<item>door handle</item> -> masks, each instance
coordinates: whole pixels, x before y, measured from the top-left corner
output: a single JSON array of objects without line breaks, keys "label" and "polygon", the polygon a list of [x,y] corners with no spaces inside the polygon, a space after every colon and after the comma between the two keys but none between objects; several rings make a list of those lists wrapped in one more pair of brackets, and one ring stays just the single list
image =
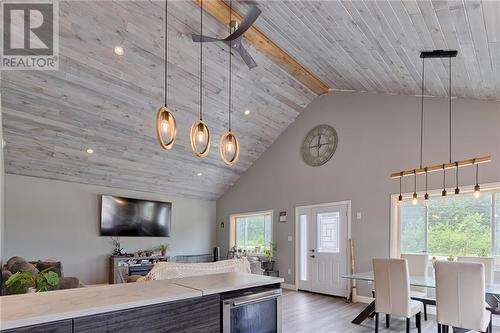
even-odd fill
[{"label": "door handle", "polygon": [[312,251],[314,254],[315,250],[316,249],[311,249],[311,253]]},{"label": "door handle", "polygon": [[309,257],[314,258],[315,258],[315,255],[312,255]]}]

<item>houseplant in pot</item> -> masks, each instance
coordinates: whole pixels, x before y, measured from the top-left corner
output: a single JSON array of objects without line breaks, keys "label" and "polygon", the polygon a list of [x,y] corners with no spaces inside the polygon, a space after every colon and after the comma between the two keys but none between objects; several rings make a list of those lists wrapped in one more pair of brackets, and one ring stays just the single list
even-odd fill
[{"label": "houseplant in pot", "polygon": [[266,271],[273,271],[274,269],[274,265],[275,261],[273,259],[277,251],[277,244],[273,242],[269,242],[268,246],[264,249],[264,254],[265,258],[262,262],[262,268]]},{"label": "houseplant in pot", "polygon": [[160,252],[161,256],[166,256],[167,252],[169,249],[169,244],[161,244],[159,247]]}]

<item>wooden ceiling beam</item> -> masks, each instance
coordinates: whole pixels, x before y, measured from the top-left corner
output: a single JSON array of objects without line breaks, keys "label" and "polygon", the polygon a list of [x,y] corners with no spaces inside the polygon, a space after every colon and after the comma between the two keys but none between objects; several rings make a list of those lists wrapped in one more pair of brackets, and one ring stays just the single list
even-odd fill
[{"label": "wooden ceiling beam", "polygon": [[[319,79],[312,74],[292,57],[256,28],[253,26],[244,33],[244,38],[260,52],[285,71],[307,87],[313,92],[318,95],[324,94],[329,91],[329,87]],[[203,2],[203,9],[220,22],[226,26],[228,25],[230,9],[228,5],[222,0],[211,0]],[[233,9],[232,14],[233,19],[241,22],[243,17]],[[200,0],[192,0],[199,6],[201,2]]]}]

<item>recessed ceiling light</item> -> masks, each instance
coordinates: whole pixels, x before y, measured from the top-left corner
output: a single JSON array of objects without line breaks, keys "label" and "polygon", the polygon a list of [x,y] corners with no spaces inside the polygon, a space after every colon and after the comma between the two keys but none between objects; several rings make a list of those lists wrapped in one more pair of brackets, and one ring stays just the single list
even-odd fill
[{"label": "recessed ceiling light", "polygon": [[115,46],[114,50],[115,54],[120,56],[124,54],[124,50],[122,46]]},{"label": "recessed ceiling light", "polygon": [[248,115],[252,112],[248,109],[244,111],[245,116],[246,115]]},{"label": "recessed ceiling light", "polygon": [[199,176],[199,177],[203,175],[200,171],[199,173],[198,171],[197,176]]},{"label": "recessed ceiling light", "polygon": [[93,154],[94,152],[94,150],[90,148],[89,148],[85,151],[89,154]]}]

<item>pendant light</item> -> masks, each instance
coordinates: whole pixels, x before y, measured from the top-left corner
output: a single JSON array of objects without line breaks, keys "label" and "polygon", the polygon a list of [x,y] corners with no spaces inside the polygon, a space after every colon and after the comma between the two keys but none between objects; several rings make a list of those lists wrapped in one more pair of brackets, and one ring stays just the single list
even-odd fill
[{"label": "pendant light", "polygon": [[428,188],[428,171],[426,166],[425,171],[425,191],[424,200],[426,203],[429,199]]},{"label": "pendant light", "polygon": [[442,195],[443,197],[447,195],[446,186],[446,171],[445,164],[443,164],[443,188]]},{"label": "pendant light", "polygon": [[414,192],[412,198],[412,204],[415,205],[418,203],[418,198],[416,190],[416,171],[414,168]]},{"label": "pendant light", "polygon": [[475,172],[476,184],[474,187],[473,197],[478,198],[480,195],[480,187],[478,183],[479,168],[478,170],[479,165],[478,164],[474,162],[476,168]]},{"label": "pendant light", "polygon": [[458,162],[455,162],[456,170],[456,185],[455,192],[454,190],[455,195],[459,195],[460,191],[459,186],[459,167]]},{"label": "pendant light", "polygon": [[399,191],[398,202],[401,202],[403,200],[402,191],[402,183],[403,173],[401,173],[401,175],[399,179]]},{"label": "pendant light", "polygon": [[[192,150],[195,155],[199,157],[204,157],[208,155],[210,148],[211,139],[210,138],[210,132],[207,126],[203,121],[203,43],[199,43],[200,45],[200,82],[199,101],[200,105],[199,116],[199,120],[193,122],[190,132],[190,141]],[[203,36],[203,0],[200,0],[200,28],[201,36]]]},{"label": "pendant light", "polygon": [[[221,158],[226,165],[232,165],[236,163],[239,157],[239,151],[240,149],[239,142],[231,127],[231,121],[232,103],[231,99],[232,89],[232,60],[231,45],[228,46],[229,56],[229,99],[228,122],[228,131],[221,137],[219,145],[220,154]],[[230,36],[232,32],[232,0],[230,0],[230,15],[229,22]],[[232,43],[232,39],[228,42]]]},{"label": "pendant light", "polygon": [[156,131],[158,140],[162,148],[166,150],[170,150],[173,146],[175,140],[176,134],[176,122],[174,117],[168,107],[167,104],[168,94],[167,96],[168,84],[168,57],[168,36],[167,32],[168,20],[168,0],[165,0],[165,31],[164,60],[164,104],[160,108],[157,113],[156,122]]}]

